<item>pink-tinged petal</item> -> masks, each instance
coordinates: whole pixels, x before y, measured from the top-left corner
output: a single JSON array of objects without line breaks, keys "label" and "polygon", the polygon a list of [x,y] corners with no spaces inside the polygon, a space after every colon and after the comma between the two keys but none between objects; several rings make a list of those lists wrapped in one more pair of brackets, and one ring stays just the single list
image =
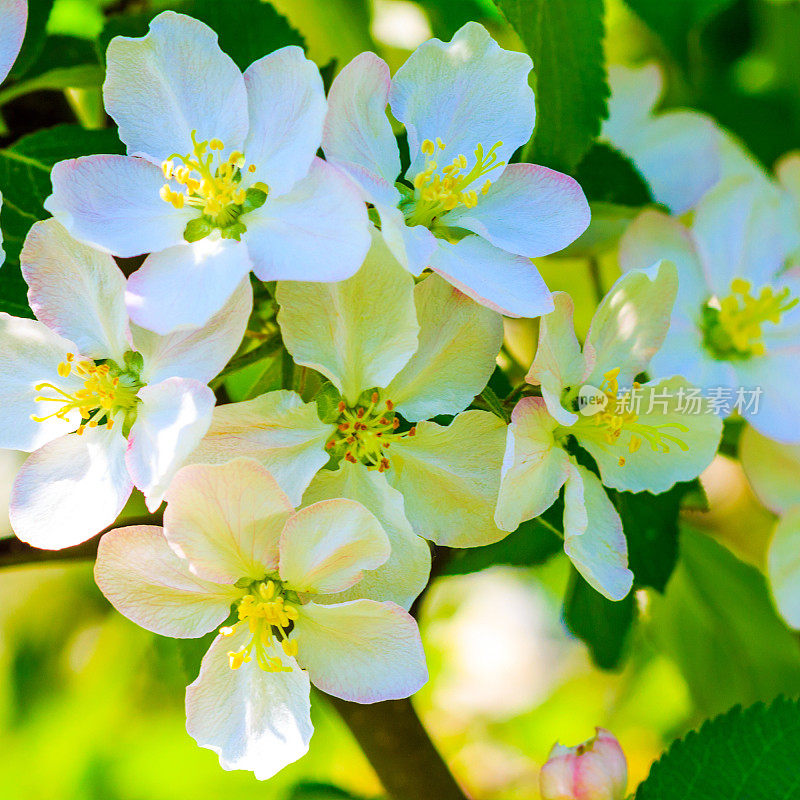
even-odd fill
[{"label": "pink-tinged petal", "polygon": [[245,646],[250,634],[241,628],[231,637],[217,637],[203,659],[198,678],[186,688],[187,731],[201,746],[217,753],[223,770],[239,769],[252,771],[258,780],[266,780],[305,754],[313,731],[310,715],[310,688],[308,675],[298,668],[294,660],[282,656],[284,663],[292,663],[292,672],[267,673],[254,662],[245,663],[237,670],[230,669],[228,653]]},{"label": "pink-tinged petal", "polygon": [[378,567],[367,572],[357,584],[346,591],[315,599],[322,603],[333,603],[356,599],[391,600],[407,610],[428,582],[431,563],[429,544],[416,534],[405,517],[402,495],[387,483],[385,475],[374,470],[368,470],[363,464],[353,464],[343,459],[338,470],[321,469],[302,499],[307,504],[333,498],[346,498],[359,502],[375,515],[389,538],[391,549],[390,557]]},{"label": "pink-tinged petal", "polygon": [[27,20],[27,0],[0,0],[0,20],[2,20],[2,29],[0,29],[0,83],[4,80],[14,63],[21,48],[25,33]]},{"label": "pink-tinged petal", "polygon": [[244,216],[243,220],[247,226],[245,237],[256,275],[262,280],[340,281],[352,276],[361,266],[370,244],[366,208],[356,187],[340,172],[325,162],[315,159],[307,176],[294,186],[289,193],[278,196],[270,196],[262,207]]},{"label": "pink-tinged petal", "polygon": [[130,257],[171,247],[183,241],[183,234],[187,223],[197,212],[188,207],[178,210],[161,199],[159,193],[164,184],[164,177],[161,170],[144,159],[117,155],[94,155],[57,162],[51,173],[53,191],[43,205],[76,239],[121,257]]},{"label": "pink-tinged petal", "polygon": [[357,600],[334,605],[322,605],[311,603],[298,607],[299,616],[291,636],[298,644],[298,661],[308,673],[312,683],[326,693],[352,702],[369,703],[408,697],[424,685],[428,678],[424,652],[416,622],[405,610],[390,602],[378,603],[371,600]]},{"label": "pink-tinged petal", "polygon": [[130,349],[128,323],[124,300],[125,278],[112,257],[77,241],[53,218],[33,225],[25,241],[20,257],[22,273],[29,287],[28,298],[36,317],[54,331],[74,342],[81,354],[94,359],[111,358],[121,363],[124,353]]},{"label": "pink-tinged petal", "polygon": [[181,330],[202,328],[222,308],[250,270],[251,264],[247,248],[239,241],[211,236],[190,244],[186,242],[149,256],[141,267],[128,278],[126,301],[131,320],[142,327],[162,335]]},{"label": "pink-tinged petal", "polygon": [[229,615],[231,603],[243,594],[233,586],[201,580],[189,571],[188,562],[178,557],[169,546],[159,526],[136,526],[111,530],[100,539],[94,571],[95,581],[105,596],[118,611],[141,627],[158,634],[175,638],[192,638],[201,636],[223,623]]},{"label": "pink-tinged petal", "polygon": [[561,403],[562,391],[567,387],[571,387],[582,381],[586,372],[586,361],[574,331],[574,304],[570,296],[563,292],[557,292],[552,295],[555,310],[543,316],[540,321],[538,343],[534,361],[526,377],[526,381],[535,386],[541,386],[542,395],[550,415],[563,425],[571,425],[577,418],[576,414],[564,408]]},{"label": "pink-tinged petal", "polygon": [[297,592],[317,594],[329,594],[344,591],[360,581],[365,570],[373,570],[385,562],[391,551],[389,539],[375,516],[358,502],[341,498],[317,502],[297,512],[288,519],[281,536],[279,569],[281,580]]},{"label": "pink-tinged petal", "polygon": [[548,288],[532,262],[528,259],[497,248],[477,235],[471,235],[454,244],[441,240],[429,263],[431,268],[463,292],[480,304],[511,317],[536,317],[553,311],[553,302]]},{"label": "pink-tinged petal", "polygon": [[125,465],[126,441],[116,426],[111,432],[104,427],[88,428],[82,435],[70,434],[46,444],[28,458],[18,474],[12,491],[9,514],[12,527],[18,538],[38,548],[55,550],[79,544],[113,523],[123,508],[132,490],[132,483]]},{"label": "pink-tinged petal", "polygon": [[196,380],[179,378],[170,378],[161,382],[143,387],[139,392],[138,415],[129,435],[126,462],[135,485],[144,493],[149,510],[154,511],[159,507],[172,478],[208,431],[216,398],[210,388]]},{"label": "pink-tinged petal", "polygon": [[241,578],[259,579],[278,568],[280,534],[286,521],[293,511],[290,502],[275,480],[262,466],[250,459],[239,459],[220,465],[188,465],[177,473],[166,494],[168,504],[164,517],[165,536],[176,553],[189,560],[192,573],[207,580],[234,583]]},{"label": "pink-tinged petal", "polygon": [[418,47],[395,74],[389,99],[393,115],[407,127],[411,166],[407,174],[412,177],[424,168],[425,159],[419,148],[424,140],[441,138],[446,146],[445,156],[452,159],[463,153],[474,164],[474,151],[479,142],[487,152],[496,142],[503,142],[496,152],[500,162],[507,162],[517,148],[528,141],[533,130],[535,115],[534,95],[528,83],[528,76],[533,66],[528,55],[502,49],[482,26],[475,22],[467,22],[447,44],[433,38]]},{"label": "pink-tinged petal", "polygon": [[51,441],[76,429],[80,421],[80,413],[76,410],[69,412],[64,420],[54,416],[42,422],[34,421],[31,416],[47,417],[59,409],[58,403],[35,400],[42,394],[52,396],[46,391],[41,393],[34,387],[43,382],[53,383],[67,390],[81,389],[82,383],[73,377],[61,378],[58,374],[58,366],[70,352],[77,355],[75,345],[52,331],[44,324],[35,320],[14,317],[0,312],[0,425],[0,448],[33,451]]},{"label": "pink-tinged petal", "polygon": [[175,153],[189,153],[192,147],[191,135],[194,130],[198,141],[221,139],[229,151],[241,150],[247,131],[247,98],[242,75],[232,60],[218,46],[216,33],[199,20],[167,10],[151,21],[149,33],[143,38],[116,37],[110,41],[107,53],[107,77],[103,88],[105,108],[118,124],[120,137],[131,155],[141,155],[158,164]]},{"label": "pink-tinged petal", "polygon": [[569,472],[569,462],[567,454],[555,441],[553,432],[558,423],[549,414],[542,398],[530,397],[521,400],[514,409],[508,431],[495,519],[497,526],[502,530],[513,531],[524,521],[540,515],[555,502]]},{"label": "pink-tinged petal", "polygon": [[391,83],[389,66],[371,51],[360,54],[344,67],[332,84],[328,98],[328,112],[325,122],[322,145],[327,160],[346,172],[359,184],[369,201],[395,205],[400,197],[393,184],[400,172],[401,166],[397,144],[386,111]]},{"label": "pink-tinged petal", "polygon": [[597,477],[583,467],[571,465],[565,489],[564,533],[565,537],[564,549],[573,564],[587,582],[597,591],[610,600],[621,600],[629,593],[633,580],[633,574],[627,567],[627,545],[620,518]]},{"label": "pink-tinged petal", "polygon": [[156,383],[171,377],[191,378],[206,383],[220,372],[237,350],[242,340],[252,308],[253,296],[249,279],[244,278],[224,306],[202,328],[178,331],[162,336],[135,325],[131,326],[133,340],[136,350],[141,353],[144,359],[142,378],[146,383]]},{"label": "pink-tinged petal", "polygon": [[506,251],[530,258],[545,256],[560,251],[580,236],[588,226],[591,214],[588,203],[579,184],[568,176],[544,167],[528,164],[514,164],[508,166],[485,196],[480,196],[474,209],[461,206],[443,216],[441,223],[470,230],[486,239],[495,246]]},{"label": "pink-tinged petal", "polygon": [[190,458],[191,463],[222,464],[238,457],[252,458],[267,469],[286,493],[293,507],[299,506],[304,492],[314,476],[330,460],[324,446],[334,430],[333,425],[321,423],[314,403],[305,404],[296,393],[280,389],[245,402],[226,404],[215,409],[209,431]]},{"label": "pink-tinged petal", "polygon": [[386,244],[393,255],[402,266],[414,275],[418,275],[427,267],[438,244],[436,237],[425,227],[420,225],[408,227],[403,214],[397,207],[376,203],[375,207],[379,214],[381,223],[381,232]]},{"label": "pink-tinged petal", "polygon": [[782,515],[795,505],[800,506],[800,445],[791,445],[781,444],[762,435],[751,426],[747,426],[742,433],[739,443],[739,455],[743,469],[754,491],[763,505],[777,515]]},{"label": "pink-tinged petal", "polygon": [[250,129],[244,149],[248,163],[256,165],[256,171],[252,179],[265,182],[277,195],[283,194],[307,174],[321,142],[323,124],[327,108],[323,83],[316,63],[306,58],[302,48],[290,45],[273,52],[250,65],[244,75],[248,98]]}]

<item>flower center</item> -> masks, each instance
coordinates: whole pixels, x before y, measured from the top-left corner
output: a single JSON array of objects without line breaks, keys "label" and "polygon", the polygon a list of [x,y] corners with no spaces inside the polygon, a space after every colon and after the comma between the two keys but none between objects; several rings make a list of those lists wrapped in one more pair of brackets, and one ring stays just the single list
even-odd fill
[{"label": "flower center", "polygon": [[246,624],[251,634],[250,642],[240,650],[228,652],[230,667],[235,670],[255,658],[259,667],[268,672],[291,672],[293,667],[283,664],[278,646],[287,657],[295,657],[298,652],[297,642],[288,638],[298,614],[296,606],[300,603],[297,597],[286,589],[278,580],[267,579],[250,585],[249,592],[238,602],[237,609],[238,621],[232,626],[220,628],[220,635],[229,636],[241,625]]},{"label": "flower center", "polygon": [[[190,206],[202,212],[202,216],[189,222],[183,236],[188,242],[196,241],[208,235],[215,229],[219,229],[224,238],[239,238],[246,228],[239,218],[244,214],[263,205],[270,189],[263,183],[257,183],[248,188],[243,185],[244,172],[251,174],[257,170],[254,164],[247,165],[243,153],[234,150],[224,159],[225,144],[219,139],[197,142],[196,131],[191,131],[192,151],[186,155],[175,153],[162,163],[163,173],[168,182],[163,185],[160,191],[161,198],[178,209]],[[180,185],[180,190],[173,188],[175,184]]]},{"label": "flower center", "polygon": [[[673,445],[684,451],[689,449],[689,445],[673,432],[688,432],[688,427],[680,423],[665,423],[658,425],[648,425],[638,421],[643,399],[638,393],[642,386],[634,381],[632,391],[621,393],[618,384],[619,367],[604,374],[604,380],[599,389],[599,402],[594,402],[598,410],[590,416],[581,415],[571,427],[558,427],[555,435],[565,436],[571,434],[576,436],[593,437],[611,445],[626,446],[629,453],[636,453],[645,441],[654,452],[668,453]],[[626,461],[624,456],[619,456],[619,466],[624,466]]]},{"label": "flower center", "polygon": [[340,400],[338,408],[340,416],[337,423],[337,429],[332,438],[326,443],[326,448],[339,458],[343,457],[351,463],[361,463],[382,473],[390,467],[387,451],[393,440],[406,436],[413,436],[417,432],[414,426],[408,432],[398,433],[400,422],[394,411],[394,403],[390,400],[381,401],[378,392],[372,392],[368,403],[361,403],[351,408]]},{"label": "flower center", "polygon": [[460,205],[473,209],[478,203],[478,193],[486,195],[492,182],[487,178],[477,190],[473,186],[490,172],[506,163],[497,160],[496,149],[504,144],[499,141],[485,154],[483,145],[479,143],[474,151],[474,164],[468,171],[469,159],[463,154],[459,154],[448,164],[440,168],[439,164],[446,146],[438,137],[435,143],[428,139],[422,142],[420,149],[426,158],[425,169],[414,177],[415,198],[407,218],[409,224],[430,226],[436,218]]},{"label": "flower center", "polygon": [[123,432],[126,436],[136,416],[136,407],[139,401],[137,394],[144,385],[139,378],[139,370],[141,366],[141,357],[135,353],[126,354],[127,369],[121,369],[115,362],[108,360],[99,364],[92,360],[75,361],[75,354],[67,353],[65,360],[58,365],[58,374],[64,378],[74,375],[83,382],[82,388],[69,391],[50,382],[39,383],[34,388],[40,395],[35,398],[37,402],[55,403],[55,411],[45,416],[30,416],[34,421],[42,422],[55,416],[66,421],[70,412],[78,410],[82,419],[76,433],[82,434],[87,426],[91,428],[103,423],[110,431],[118,414],[124,414]]},{"label": "flower center", "polygon": [[768,322],[774,325],[779,324],[783,314],[796,306],[800,298],[791,298],[790,288],[786,287],[776,293],[770,286],[763,287],[757,297],[752,294],[752,285],[744,279],[736,278],[731,282],[731,294],[720,300],[714,299],[702,309],[702,323],[705,345],[717,359],[745,359],[766,354],[762,326]]}]

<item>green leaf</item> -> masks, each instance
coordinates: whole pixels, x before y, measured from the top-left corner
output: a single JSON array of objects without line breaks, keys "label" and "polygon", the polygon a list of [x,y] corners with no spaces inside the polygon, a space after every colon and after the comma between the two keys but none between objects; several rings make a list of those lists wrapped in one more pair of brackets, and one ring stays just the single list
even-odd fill
[{"label": "green leaf", "polygon": [[1,106],[22,95],[41,90],[59,90],[69,88],[99,88],[103,82],[106,71],[98,64],[84,64],[73,66],[56,68],[28,80],[21,81],[0,92],[0,106]]},{"label": "green leaf", "polygon": [[55,0],[28,0],[28,13],[25,37],[19,54],[9,74],[10,79],[20,79],[37,60],[43,51],[46,35],[46,26]]},{"label": "green leaf", "polygon": [[800,694],[800,643],[779,618],[772,604],[765,577],[760,571],[736,558],[729,550],[705,534],[684,527],[681,532],[681,558],[663,596],[651,595],[648,619],[649,637],[677,663],[686,681],[698,712],[705,716],[716,714],[738,703],[748,704],[769,700],[781,693]]},{"label": "green leaf", "polygon": [[636,615],[635,597],[633,591],[620,601],[611,601],[597,592],[573,568],[564,603],[564,617],[568,629],[588,646],[593,661],[600,668],[610,670],[619,666],[624,655],[629,634]]},{"label": "green leaf", "polygon": [[590,202],[591,220],[588,228],[577,240],[554,256],[561,258],[592,258],[598,256],[615,247],[628,226],[640,212],[639,208],[623,205],[599,202]]},{"label": "green leaf", "polygon": [[[231,57],[240,69],[244,70],[253,62],[273,51],[288,45],[306,46],[304,39],[272,6],[258,0],[186,0],[182,3],[174,4],[174,8],[203,22],[217,32],[221,49]],[[100,36],[99,45],[104,53],[111,38],[117,35],[137,37],[147,35],[150,20],[157,14],[122,15],[109,20]]]},{"label": "green leaf", "polygon": [[592,202],[602,202],[634,206],[641,206],[654,202],[648,185],[631,160],[607,143],[595,143],[578,165],[574,173],[575,178],[581,186],[588,200]]},{"label": "green leaf", "polygon": [[652,766],[649,776],[638,788],[634,800],[718,800],[723,797],[732,800],[789,800],[800,795],[800,777],[797,766],[800,749],[800,702],[780,697],[769,705],[760,703],[744,710],[737,706],[725,714],[704,723],[698,731],[693,731],[674,743],[663,757]]},{"label": "green leaf", "polygon": [[534,135],[522,159],[570,173],[580,161],[600,131],[601,123],[608,113],[607,104],[609,93],[604,64],[603,43],[603,0],[494,0],[517,33],[534,61],[537,116]]},{"label": "green leaf", "polygon": [[358,800],[355,796],[344,790],[331,784],[308,781],[304,781],[295,786],[286,800]]},{"label": "green leaf", "polygon": [[25,77],[28,80],[57,68],[71,67],[90,64],[99,64],[95,43],[87,39],[68,35],[54,34],[46,37],[39,57],[36,61],[27,71]]},{"label": "green leaf", "polygon": [[631,9],[656,33],[679,61],[686,63],[688,56],[689,37],[720,11],[733,4],[734,0],[671,0],[667,3],[662,0],[625,0]]},{"label": "green leaf", "polygon": [[35,222],[49,216],[42,204],[51,191],[50,172],[53,165],[60,160],[96,153],[124,153],[115,130],[89,131],[75,125],[61,125],[50,129],[41,130],[20,139],[10,147],[0,151],[0,183],[3,193],[3,201],[0,216],[6,260],[0,269],[0,310],[17,315],[31,316],[26,297],[27,289],[19,268],[19,254],[28,231]]}]

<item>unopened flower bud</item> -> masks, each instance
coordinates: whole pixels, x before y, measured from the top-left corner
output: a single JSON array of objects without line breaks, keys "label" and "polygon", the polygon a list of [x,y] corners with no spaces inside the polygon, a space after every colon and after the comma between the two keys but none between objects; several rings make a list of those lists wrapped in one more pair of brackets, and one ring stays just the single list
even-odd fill
[{"label": "unopened flower bud", "polygon": [[574,747],[567,747],[557,743],[552,749],[548,761],[540,771],[540,788],[542,800],[624,800],[627,787],[627,763],[623,752],[616,738],[607,730],[596,727],[596,735],[591,739]]}]

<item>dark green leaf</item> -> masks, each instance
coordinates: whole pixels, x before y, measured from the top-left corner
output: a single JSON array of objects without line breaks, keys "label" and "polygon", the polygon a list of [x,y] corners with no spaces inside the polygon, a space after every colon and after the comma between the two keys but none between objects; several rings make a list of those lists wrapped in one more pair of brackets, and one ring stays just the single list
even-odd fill
[{"label": "dark green leaf", "polygon": [[601,122],[607,115],[608,86],[604,66],[603,43],[603,0],[494,0],[517,33],[534,61],[537,116],[533,138],[522,159],[570,173],[580,161],[600,131]]},{"label": "dark green leaf", "polygon": [[91,64],[96,65],[100,63],[94,42],[86,39],[65,35],[49,35],[45,40],[39,57],[26,73],[25,78],[27,80],[55,69]]},{"label": "dark green leaf", "polygon": [[45,29],[55,0],[28,0],[28,13],[25,37],[19,54],[9,75],[9,79],[17,79],[25,75],[29,68],[36,62],[43,50],[45,39]]},{"label": "dark green leaf", "polygon": [[589,201],[619,204],[629,206],[642,206],[654,201],[646,182],[632,162],[624,155],[610,145],[603,143],[595,143],[578,165],[574,173],[575,178],[581,186]]},{"label": "dark green leaf", "polygon": [[119,153],[124,151],[114,130],[88,131],[76,125],[62,125],[54,128],[38,131],[19,140],[11,147],[0,151],[0,185],[3,191],[3,202],[0,216],[6,260],[0,271],[0,310],[17,315],[31,316],[26,300],[27,288],[19,270],[19,254],[28,231],[35,222],[49,216],[42,205],[51,191],[50,170],[55,163],[61,160],[101,152]]},{"label": "dark green leaf", "polygon": [[564,616],[566,624],[570,631],[587,645],[593,660],[598,667],[610,670],[619,666],[625,651],[625,646],[636,615],[635,597],[632,591],[620,601],[611,601],[598,593],[573,569],[570,582],[564,602]]},{"label": "dark green leaf", "polygon": [[334,785],[305,781],[296,785],[287,798],[287,800],[358,800],[355,796],[344,790]]},{"label": "dark green leaf", "polygon": [[458,29],[471,20],[479,20],[489,17],[499,17],[497,11],[492,12],[487,6],[488,4],[479,0],[420,0],[419,5],[423,7],[428,15],[434,35],[443,40],[449,40]]},{"label": "dark green leaf", "polygon": [[737,706],[725,714],[707,722],[698,730],[675,742],[661,759],[652,766],[649,776],[637,789],[635,800],[765,800],[791,800],[800,796],[800,773],[798,769],[798,753],[800,749],[800,702],[779,697],[768,706],[760,703],[744,710]]}]

